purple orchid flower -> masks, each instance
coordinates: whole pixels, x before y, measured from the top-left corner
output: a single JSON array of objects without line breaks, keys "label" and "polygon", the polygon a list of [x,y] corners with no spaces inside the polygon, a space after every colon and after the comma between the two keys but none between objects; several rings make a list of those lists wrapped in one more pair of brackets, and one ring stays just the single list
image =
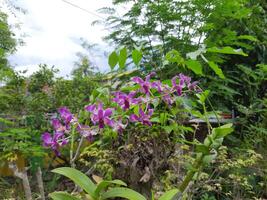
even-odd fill
[{"label": "purple orchid flower", "polygon": [[157,73],[154,72],[150,73],[150,74],[146,76],[145,80],[141,79],[143,78],[137,77],[133,77],[131,80],[136,83],[140,85],[141,87],[140,91],[145,94],[148,95],[149,95],[150,91],[150,89],[152,86],[151,82],[150,81],[151,77],[157,75],[155,74]]},{"label": "purple orchid flower", "polygon": [[98,105],[99,106],[94,105],[90,105],[85,107],[86,110],[92,113],[91,117],[91,121],[95,124],[97,123],[99,124],[99,128],[104,128],[104,125],[107,125],[112,127],[114,123],[114,121],[110,119],[110,117],[112,114],[113,109],[109,108],[105,109],[103,109],[103,103],[100,102]]},{"label": "purple orchid flower", "polygon": [[155,81],[151,83],[151,87],[157,89],[158,92],[161,93],[162,93],[164,88],[163,89],[163,84],[159,81]]},{"label": "purple orchid flower", "polygon": [[171,81],[172,83],[173,89],[177,92],[178,96],[181,96],[182,94],[182,89],[183,85],[179,84],[181,83],[180,81],[178,85],[176,82],[176,80],[180,78],[178,76],[174,76]]},{"label": "purple orchid flower", "polygon": [[56,156],[58,156],[60,155],[59,150],[58,152],[59,147],[66,145],[68,142],[69,141],[64,138],[64,133],[62,132],[55,132],[52,137],[51,134],[50,134],[46,132],[43,134],[42,135],[42,139],[44,148],[45,147],[49,147],[55,152]]},{"label": "purple orchid flower", "polygon": [[97,131],[93,129],[86,125],[82,125],[78,124],[77,129],[77,130],[81,135],[81,136],[85,138],[89,141],[93,141],[93,136],[96,135],[97,135]]},{"label": "purple orchid flower", "polygon": [[58,111],[62,119],[67,126],[74,118],[72,114],[67,107],[62,107],[58,109]]},{"label": "purple orchid flower", "polygon": [[119,119],[114,123],[113,128],[113,130],[116,131],[121,134],[126,127],[127,127],[128,123],[128,121],[124,124],[123,124],[121,119]]},{"label": "purple orchid flower", "polygon": [[[190,90],[198,91],[197,86],[198,82],[196,81],[195,80],[192,84],[191,81],[191,77],[185,75],[181,73],[180,72],[179,76],[176,76],[172,78],[172,83],[173,87],[177,92],[180,97],[182,94],[182,90],[185,86],[186,87]],[[177,79],[179,79],[179,84],[176,83]]]},{"label": "purple orchid flower", "polygon": [[194,91],[201,92],[201,89],[197,87],[198,81],[194,81],[193,83],[189,83],[188,85],[188,89]]},{"label": "purple orchid flower", "polygon": [[114,93],[115,97],[114,99],[113,97],[113,101],[117,103],[121,106],[123,110],[125,110],[129,109],[131,104],[137,104],[141,102],[141,99],[139,98],[135,98],[133,97],[137,94],[135,93],[137,92],[133,91],[128,94],[126,94],[122,92],[116,92]]},{"label": "purple orchid flower", "polygon": [[[182,89],[187,86],[191,84],[190,81],[191,83],[191,78],[188,76],[183,75],[185,74],[180,73],[179,76],[174,76],[171,81],[173,86],[173,89],[176,90],[176,91],[179,97],[180,96],[182,95]],[[179,84],[177,84],[177,79],[179,80]]]},{"label": "purple orchid flower", "polygon": [[51,121],[51,123],[53,127],[54,130],[57,131],[62,132],[66,131],[66,127],[62,125],[59,119],[55,118],[54,117]]},{"label": "purple orchid flower", "polygon": [[147,114],[143,111],[141,107],[139,109],[139,116],[135,115],[136,114],[131,114],[130,117],[130,121],[135,122],[139,121],[140,122],[144,125],[146,125],[151,126],[152,124],[150,120],[150,119],[152,115],[154,110],[152,109],[148,109],[148,114]]}]

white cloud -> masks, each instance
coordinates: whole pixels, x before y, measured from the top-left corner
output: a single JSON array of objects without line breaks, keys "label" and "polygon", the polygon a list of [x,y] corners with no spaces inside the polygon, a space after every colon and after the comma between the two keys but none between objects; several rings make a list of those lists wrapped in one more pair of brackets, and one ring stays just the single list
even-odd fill
[{"label": "white cloud", "polygon": [[[14,55],[10,56],[10,62],[19,70],[27,68],[30,73],[37,69],[36,65],[40,63],[45,63],[50,65],[54,65],[60,69],[60,75],[65,76],[72,70],[73,62],[78,59],[75,55],[78,51],[83,51],[82,47],[78,44],[78,38],[84,38],[91,43],[98,43],[105,51],[108,47],[102,39],[107,33],[102,26],[91,26],[92,21],[99,20],[97,16],[91,15],[60,0],[18,0],[17,3],[28,11],[26,14],[18,14],[17,18],[21,23],[21,30],[15,30],[18,36],[23,32],[27,34],[27,37],[23,38],[25,45],[18,48],[17,52]],[[111,5],[111,0],[99,0],[95,1],[91,0],[68,0],[71,2],[83,8],[96,13],[96,10],[102,7],[107,7]],[[100,70],[105,71],[108,69],[106,58],[102,57],[103,58],[92,58],[99,66]],[[10,20],[15,20],[11,18]]]}]

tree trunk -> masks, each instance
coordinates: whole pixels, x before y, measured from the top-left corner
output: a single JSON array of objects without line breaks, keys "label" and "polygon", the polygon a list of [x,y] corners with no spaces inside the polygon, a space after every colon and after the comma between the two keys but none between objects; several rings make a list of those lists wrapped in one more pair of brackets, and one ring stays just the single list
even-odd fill
[{"label": "tree trunk", "polygon": [[42,172],[40,167],[37,168],[36,176],[39,190],[41,196],[41,200],[45,200],[45,194],[44,189],[42,176]]},{"label": "tree trunk", "polygon": [[27,171],[24,167],[23,171],[20,172],[18,169],[17,165],[14,163],[9,163],[9,167],[13,172],[15,177],[17,177],[21,179],[22,179],[24,191],[25,193],[26,200],[32,200],[31,191],[31,190],[27,174]]}]

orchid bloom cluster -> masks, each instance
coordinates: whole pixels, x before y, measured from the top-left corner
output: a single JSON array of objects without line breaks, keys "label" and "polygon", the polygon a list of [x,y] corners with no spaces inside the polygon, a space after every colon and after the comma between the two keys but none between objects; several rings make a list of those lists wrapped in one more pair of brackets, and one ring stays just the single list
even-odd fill
[{"label": "orchid bloom cluster", "polygon": [[[118,104],[112,108],[104,108],[103,102],[98,102],[95,104],[85,106],[85,110],[90,113],[90,119],[92,126],[84,125],[80,124],[73,114],[65,107],[63,107],[58,110],[59,114],[59,118],[55,118],[50,121],[54,130],[53,136],[47,132],[42,135],[43,145],[46,147],[50,147],[58,156],[59,154],[58,149],[68,143],[72,129],[75,128],[77,132],[79,132],[81,136],[86,138],[92,141],[92,137],[102,130],[106,127],[112,128],[115,132],[122,133],[127,126],[129,121],[135,123],[140,123],[147,126],[152,126],[151,118],[154,112],[153,103],[155,100],[164,102],[169,107],[173,105],[177,96],[181,96],[185,94],[184,92],[186,89],[190,91],[198,91],[197,82],[191,82],[191,78],[182,74],[175,76],[171,79],[171,85],[165,84],[158,80],[154,81],[150,81],[152,77],[157,75],[153,72],[145,77],[145,79],[138,77],[131,78],[131,81],[138,86],[138,90],[129,92],[128,94],[120,91],[113,92],[112,102]],[[132,108],[138,106],[138,113],[133,113]]]}]

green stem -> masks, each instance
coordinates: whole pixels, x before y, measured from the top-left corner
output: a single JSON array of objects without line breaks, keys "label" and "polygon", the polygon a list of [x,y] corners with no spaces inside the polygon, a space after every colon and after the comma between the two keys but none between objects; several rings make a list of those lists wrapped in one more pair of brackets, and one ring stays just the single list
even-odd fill
[{"label": "green stem", "polygon": [[200,157],[196,158],[196,159],[193,164],[193,169],[189,171],[188,172],[185,178],[182,183],[179,187],[179,192],[183,193],[185,191],[188,186],[190,182],[193,178],[195,174],[201,166],[202,165],[202,161],[204,157],[204,155],[203,153]]},{"label": "green stem", "polygon": [[205,103],[201,104],[203,105],[203,109],[206,122],[208,126],[208,130],[209,136],[211,134],[210,129],[211,131],[212,127],[209,121],[209,118],[208,117],[206,108]]},{"label": "green stem", "polygon": [[72,162],[73,160],[73,155],[74,145],[74,141],[75,131],[73,126],[72,125],[71,136],[71,141],[70,156],[70,163],[72,168],[74,166]]}]

